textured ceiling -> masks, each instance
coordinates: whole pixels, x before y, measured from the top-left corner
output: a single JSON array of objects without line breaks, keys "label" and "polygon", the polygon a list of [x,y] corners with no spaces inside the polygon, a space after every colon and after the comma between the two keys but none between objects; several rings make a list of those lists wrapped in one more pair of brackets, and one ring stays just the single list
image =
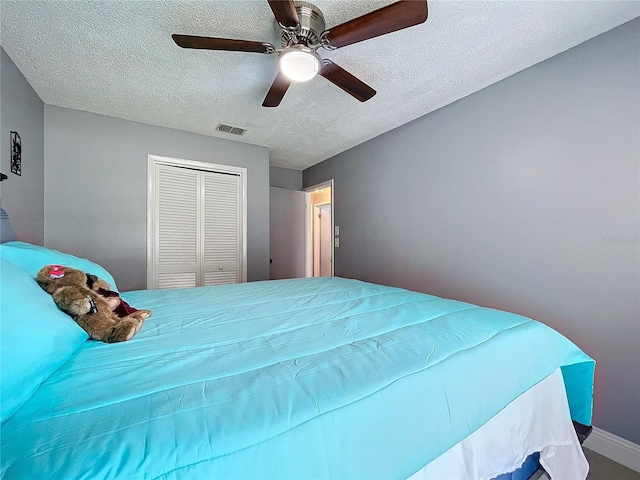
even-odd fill
[{"label": "textured ceiling", "polygon": [[[292,84],[278,108],[263,108],[262,102],[277,72],[276,55],[180,49],[171,39],[171,33],[223,37],[279,43],[271,10],[265,0],[159,1],[60,1],[0,0],[1,33],[0,43],[45,103],[270,147],[270,165],[303,169],[485,87],[640,15],[640,1],[516,1],[429,1],[429,18],[424,24],[332,51],[320,49],[320,54],[351,72],[379,92],[369,101],[362,104],[320,76],[304,84]],[[382,0],[314,0],[324,15],[328,28],[393,2]],[[242,138],[213,130],[219,122],[248,129]]]}]

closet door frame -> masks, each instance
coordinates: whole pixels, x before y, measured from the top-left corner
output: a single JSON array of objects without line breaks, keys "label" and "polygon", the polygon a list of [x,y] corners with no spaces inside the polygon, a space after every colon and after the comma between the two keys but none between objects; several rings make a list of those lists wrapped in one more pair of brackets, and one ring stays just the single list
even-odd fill
[{"label": "closet door frame", "polygon": [[157,268],[156,261],[156,253],[159,247],[158,240],[155,235],[157,216],[155,199],[157,195],[156,174],[156,165],[164,165],[217,173],[238,175],[240,179],[241,223],[241,237],[242,241],[241,254],[240,282],[247,282],[247,169],[243,167],[232,166],[178,158],[149,154],[148,158],[147,183],[148,187],[147,196],[147,288],[153,288]]}]

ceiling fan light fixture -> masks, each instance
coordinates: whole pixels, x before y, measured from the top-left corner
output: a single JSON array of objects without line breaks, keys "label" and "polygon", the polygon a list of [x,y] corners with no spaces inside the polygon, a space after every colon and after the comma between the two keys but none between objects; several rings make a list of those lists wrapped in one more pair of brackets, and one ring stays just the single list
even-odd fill
[{"label": "ceiling fan light fixture", "polygon": [[295,82],[305,82],[311,79],[317,75],[321,68],[321,57],[312,49],[303,45],[293,45],[286,48],[280,53],[279,60],[279,67],[281,72],[291,80]]}]

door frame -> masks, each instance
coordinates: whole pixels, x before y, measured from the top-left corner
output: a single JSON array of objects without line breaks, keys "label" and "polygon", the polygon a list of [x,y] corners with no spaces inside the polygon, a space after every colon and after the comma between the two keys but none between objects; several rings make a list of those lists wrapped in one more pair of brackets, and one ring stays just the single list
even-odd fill
[{"label": "door frame", "polygon": [[240,276],[240,282],[247,282],[247,168],[163,156],[148,153],[147,172],[147,227],[146,234],[147,256],[147,288],[151,288],[156,271],[155,264],[155,255],[159,247],[155,232],[157,216],[155,201],[157,194],[157,165],[165,165],[196,170],[236,175],[240,177],[241,201],[242,205],[241,212],[242,244]]},{"label": "door frame", "polygon": [[320,183],[312,185],[304,189],[305,195],[306,218],[305,223],[305,273],[306,277],[313,277],[314,248],[313,250],[314,234],[313,230],[314,224],[313,214],[315,205],[311,201],[311,194],[328,186],[331,190],[330,202],[320,202],[323,204],[331,203],[331,276],[335,276],[335,231],[334,214],[335,210],[334,199],[334,180],[331,179]]}]

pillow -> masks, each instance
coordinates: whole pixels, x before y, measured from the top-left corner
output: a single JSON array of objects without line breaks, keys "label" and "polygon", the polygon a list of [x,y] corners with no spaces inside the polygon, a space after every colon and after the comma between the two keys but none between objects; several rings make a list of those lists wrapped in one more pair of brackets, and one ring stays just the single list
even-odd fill
[{"label": "pillow", "polygon": [[1,402],[0,415],[2,423],[31,397],[41,383],[70,358],[83,344],[88,338],[86,332],[69,316],[60,311],[56,306],[51,295],[45,292],[27,272],[2,257],[0,263],[0,394]]},{"label": "pillow", "polygon": [[19,240],[11,226],[10,220],[8,215],[4,209],[0,205],[0,243],[4,243],[6,242]]},{"label": "pillow", "polygon": [[34,277],[41,268],[46,265],[51,264],[67,266],[74,268],[96,275],[105,281],[110,284],[111,290],[117,291],[117,287],[115,281],[109,272],[99,265],[88,260],[55,250],[22,242],[17,241],[5,243],[0,245],[0,257],[7,260],[26,271],[30,276]]}]

